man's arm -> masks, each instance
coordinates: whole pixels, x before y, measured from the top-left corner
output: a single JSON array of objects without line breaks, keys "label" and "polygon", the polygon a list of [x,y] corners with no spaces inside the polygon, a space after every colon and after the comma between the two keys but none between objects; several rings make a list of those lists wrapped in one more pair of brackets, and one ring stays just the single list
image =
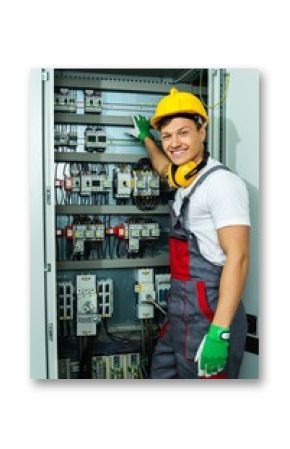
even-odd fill
[{"label": "man's arm", "polygon": [[143,141],[144,144],[146,148],[153,167],[156,171],[161,177],[165,177],[167,176],[168,168],[170,162],[168,158],[156,144],[152,137],[146,137]]},{"label": "man's arm", "polygon": [[232,226],[229,226],[218,229],[218,236],[221,247],[226,256],[226,261],[222,271],[220,282],[219,296],[217,308],[213,320],[213,324],[223,327],[229,327],[232,321],[239,304],[245,283],[248,266],[249,252],[249,227],[242,225],[236,225]]},{"label": "man's arm", "polygon": [[136,139],[141,141],[145,146],[146,148],[153,167],[161,177],[166,177],[170,161],[160,148],[156,144],[150,132],[150,125],[149,121],[146,117],[140,116],[132,116],[132,121],[134,126],[128,134]]},{"label": "man's arm", "polygon": [[230,325],[238,307],[245,282],[248,265],[249,241],[249,227],[244,225],[234,225],[225,227],[218,229],[218,235],[221,246],[227,258],[221,274],[218,302],[213,321],[210,326],[207,334],[202,341],[196,354],[195,360],[198,364],[198,375],[207,377],[220,372],[224,370],[229,356],[229,337]]}]

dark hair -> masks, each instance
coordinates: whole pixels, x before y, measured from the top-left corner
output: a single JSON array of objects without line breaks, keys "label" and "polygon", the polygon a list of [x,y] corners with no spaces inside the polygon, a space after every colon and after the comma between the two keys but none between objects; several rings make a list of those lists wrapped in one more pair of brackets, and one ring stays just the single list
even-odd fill
[{"label": "dark hair", "polygon": [[192,120],[195,124],[198,131],[204,123],[204,119],[199,114],[181,113],[176,113],[178,114],[173,114],[165,117],[161,119],[160,120],[157,124],[157,128],[159,132],[160,131],[162,127],[167,125],[173,118],[181,117],[182,118],[186,118]]}]

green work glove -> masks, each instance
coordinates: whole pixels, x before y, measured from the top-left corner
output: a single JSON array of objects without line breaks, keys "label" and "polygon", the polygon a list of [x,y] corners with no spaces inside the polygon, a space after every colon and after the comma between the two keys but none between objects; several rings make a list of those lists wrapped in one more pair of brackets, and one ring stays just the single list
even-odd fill
[{"label": "green work glove", "polygon": [[133,137],[143,142],[146,137],[152,137],[150,133],[150,123],[148,119],[146,117],[142,116],[132,116],[132,120],[134,125],[134,127],[128,134]]},{"label": "green work glove", "polygon": [[229,347],[230,329],[211,324],[208,332],[203,339],[196,353],[195,360],[198,364],[198,374],[201,378],[201,376],[209,377],[220,372],[224,370],[228,359],[229,351]]}]

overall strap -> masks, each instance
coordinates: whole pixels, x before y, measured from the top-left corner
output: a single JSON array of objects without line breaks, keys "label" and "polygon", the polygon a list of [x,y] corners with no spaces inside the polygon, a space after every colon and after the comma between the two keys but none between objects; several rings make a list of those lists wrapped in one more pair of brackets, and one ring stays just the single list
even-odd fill
[{"label": "overall strap", "polygon": [[227,167],[223,165],[220,165],[213,167],[207,171],[202,175],[199,178],[187,194],[183,199],[182,206],[181,206],[179,215],[181,214],[184,208],[187,204],[189,200],[189,198],[193,195],[195,191],[205,180],[208,176],[214,172],[220,170],[224,170],[229,171],[231,170]]}]

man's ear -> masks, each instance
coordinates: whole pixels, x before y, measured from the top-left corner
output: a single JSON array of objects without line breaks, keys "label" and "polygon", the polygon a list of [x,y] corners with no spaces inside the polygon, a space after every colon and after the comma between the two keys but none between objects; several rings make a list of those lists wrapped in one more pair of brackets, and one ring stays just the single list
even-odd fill
[{"label": "man's ear", "polygon": [[206,124],[203,124],[200,129],[199,132],[202,139],[202,142],[204,142],[206,137]]}]

